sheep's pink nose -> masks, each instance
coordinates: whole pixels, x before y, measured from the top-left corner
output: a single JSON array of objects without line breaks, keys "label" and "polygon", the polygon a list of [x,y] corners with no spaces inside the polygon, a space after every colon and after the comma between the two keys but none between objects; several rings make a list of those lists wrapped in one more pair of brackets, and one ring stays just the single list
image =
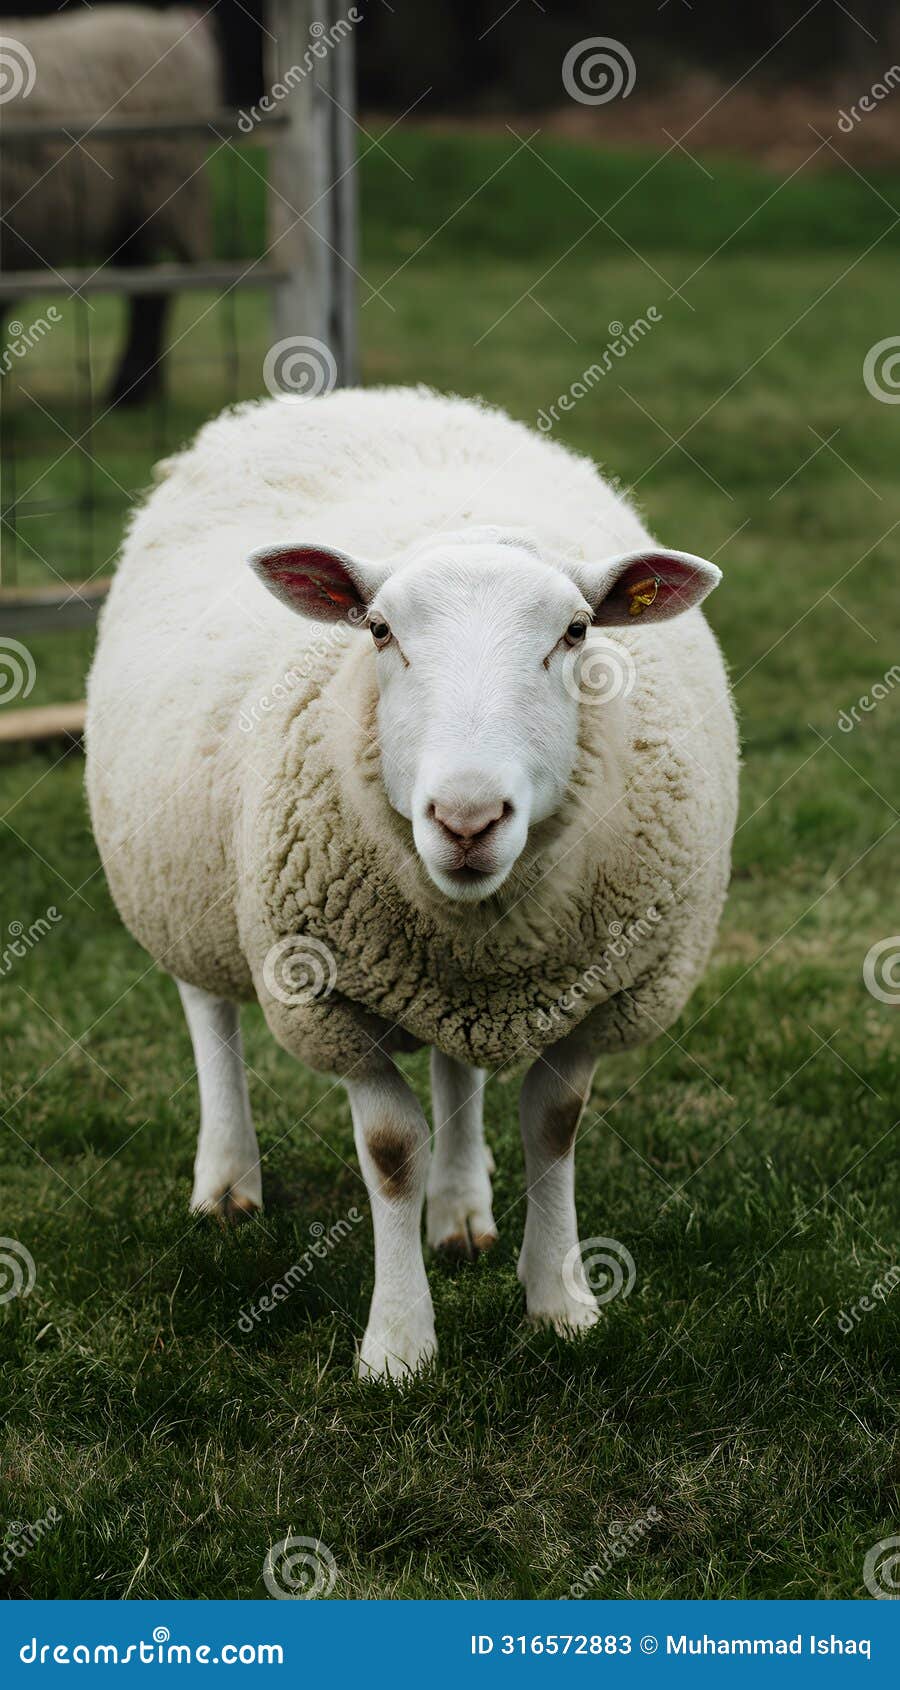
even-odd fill
[{"label": "sheep's pink nose", "polygon": [[493,803],[477,806],[442,804],[434,801],[430,806],[431,817],[457,843],[465,848],[481,840],[501,820],[512,810],[512,805],[502,799]]}]

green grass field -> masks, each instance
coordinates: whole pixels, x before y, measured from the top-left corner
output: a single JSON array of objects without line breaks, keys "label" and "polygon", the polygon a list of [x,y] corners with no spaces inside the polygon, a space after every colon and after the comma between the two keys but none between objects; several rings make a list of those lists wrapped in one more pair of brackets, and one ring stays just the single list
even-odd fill
[{"label": "green grass field", "polygon": [[[899,1528],[897,1420],[900,1288],[838,1323],[900,1260],[897,1009],[867,992],[861,971],[869,948],[898,928],[897,686],[847,732],[838,721],[900,661],[898,410],[871,397],[861,375],[868,347],[896,331],[900,179],[800,175],[785,185],[744,165],[628,157],[399,129],[385,143],[414,181],[376,150],[362,162],[362,298],[365,379],[477,392],[532,421],[601,356],[611,329],[655,308],[662,318],[565,417],[556,433],[631,487],[655,532],[669,543],[717,558],[726,579],[708,607],[733,672],[746,754],[732,893],[709,975],[677,1027],[651,1047],[600,1066],[577,1150],[581,1234],[620,1239],[636,1260],[636,1285],[577,1346],[525,1327],[515,1267],[524,1213],[514,1085],[488,1088],[501,1241],[491,1256],[458,1271],[430,1263],[441,1353],[437,1369],[404,1389],[356,1386],[352,1366],[373,1275],[368,1217],[248,1336],[237,1319],[310,1246],[311,1230],[366,1206],[343,1092],[290,1062],[251,1011],[244,1027],[268,1201],[263,1220],[231,1234],[186,1215],[197,1108],[188,1039],[175,990],[118,925],[91,842],[78,756],[21,755],[0,768],[3,903],[0,938],[55,906],[63,918],[0,975],[3,1125],[0,1229],[34,1256],[35,1287],[0,1307],[0,1522],[59,1519],[6,1575],[12,1596],[260,1597],[266,1548],[291,1533],[323,1540],[337,1560],[336,1596],[564,1596],[596,1565],[592,1596],[862,1597],[866,1551]],[[127,492],[145,485],[156,449],[171,448],[226,397],[222,312],[194,295],[179,301],[167,417],[106,418],[91,441],[109,508],[98,516],[92,550],[73,520],[33,515],[12,560],[19,581],[89,575],[114,551]],[[83,492],[86,464],[19,388],[7,402],[20,452],[16,488],[43,499]],[[18,378],[74,436],[67,321],[29,357]],[[74,634],[28,639],[38,670],[31,703],[79,695],[91,639]],[[256,394],[269,334],[262,294],[239,296],[237,393]],[[116,303],[100,302],[92,328],[99,382],[113,358]],[[245,222],[252,251],[259,189],[247,178]],[[426,1061],[403,1062],[424,1086]]]}]

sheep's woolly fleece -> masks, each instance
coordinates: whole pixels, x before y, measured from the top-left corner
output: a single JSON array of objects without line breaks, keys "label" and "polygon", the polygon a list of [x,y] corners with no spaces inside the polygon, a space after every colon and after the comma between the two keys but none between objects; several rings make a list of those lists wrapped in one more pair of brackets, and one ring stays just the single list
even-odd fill
[{"label": "sheep's woolly fleece", "polygon": [[[181,260],[198,259],[210,250],[209,191],[203,164],[207,146],[195,137],[103,136],[98,129],[88,138],[86,151],[66,139],[7,140],[3,157],[3,200],[9,209],[4,229],[2,269],[12,271],[68,262],[119,245],[135,230],[144,249],[172,246]],[[177,7],[160,11],[144,6],[105,6],[92,11],[3,19],[2,34],[27,48],[35,64],[34,86],[7,101],[3,117],[21,124],[48,122],[82,127],[105,118],[182,117],[185,111],[211,116],[221,104],[219,59],[211,24],[198,13]]]},{"label": "sheep's woolly fleece", "polygon": [[[189,450],[159,466],[157,487],[133,522],[103,618],[88,699],[88,788],[94,827],[112,893],[125,923],[159,964],[186,981],[235,1000],[257,996],[278,1041],[312,1067],[344,1073],[377,1058],[373,1047],[430,1043],[465,1061],[495,1068],[532,1056],[583,1022],[597,1052],[651,1039],[677,1016],[705,966],[724,898],[736,804],[737,750],[733,715],[721,655],[699,609],[659,626],[615,629],[636,665],[636,685],[609,704],[584,704],[576,775],[563,812],[536,828],[508,883],[483,905],[452,903],[433,887],[413,848],[409,824],[390,808],[383,790],[376,733],[375,653],[366,631],[308,622],[271,597],[244,562],[259,545],[316,541],[367,557],[392,557],[424,537],[472,524],[527,525],[551,555],[596,558],[651,543],[639,517],[588,462],[493,409],[420,390],[349,390],[307,402],[240,405],[205,427]],[[273,947],[293,934],[327,947],[337,967],[333,990],[307,1003],[283,1004],[263,972]]]}]

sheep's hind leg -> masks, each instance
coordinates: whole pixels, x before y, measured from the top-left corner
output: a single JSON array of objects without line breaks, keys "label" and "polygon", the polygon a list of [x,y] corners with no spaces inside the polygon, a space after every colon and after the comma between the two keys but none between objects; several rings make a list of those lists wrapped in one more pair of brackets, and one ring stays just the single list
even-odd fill
[{"label": "sheep's hind leg", "polygon": [[568,1334],[596,1323],[599,1308],[582,1269],[574,1196],[574,1154],[577,1125],[590,1089],[595,1060],[577,1040],[569,1037],[550,1049],[529,1068],[520,1095],[520,1116],[527,1176],[527,1208],[524,1238],[517,1271],[525,1286],[529,1319]]},{"label": "sheep's hind leg", "polygon": [[484,1140],[483,1125],[484,1073],[433,1049],[431,1056],[431,1084],[435,1135],[427,1186],[427,1235],[430,1246],[471,1259],[494,1244],[498,1235],[492,1213],[491,1175],[493,1162]]},{"label": "sheep's hind leg", "polygon": [[345,1082],[351,1106],[357,1151],[371,1202],[375,1244],[375,1283],[368,1322],[359,1353],[359,1377],[377,1379],[402,1378],[428,1363],[436,1351],[433,1307],[422,1254],[421,1219],[427,1172],[429,1134],[424,1115],[412,1090],[391,1062],[370,1076]]},{"label": "sheep's hind leg", "polygon": [[[165,327],[172,296],[162,293],[132,295],[129,302],[127,338],[108,397],[109,406],[138,406],[161,395],[164,384],[163,358],[165,343]],[[130,268],[147,264],[153,256],[145,233],[138,229],[129,233],[118,246],[117,261],[121,267]]]},{"label": "sheep's hind leg", "polygon": [[256,1212],[263,1205],[258,1145],[253,1125],[243,1058],[238,1009],[234,1003],[179,981],[178,986],[192,1041],[200,1090],[201,1120],[194,1170],[191,1211],[215,1213],[225,1220],[238,1220]]},{"label": "sheep's hind leg", "polygon": [[169,306],[169,296],[164,294],[133,295],[130,302],[128,337],[108,398],[108,406],[135,407],[145,404],[161,395],[164,387],[163,357],[165,324]]}]

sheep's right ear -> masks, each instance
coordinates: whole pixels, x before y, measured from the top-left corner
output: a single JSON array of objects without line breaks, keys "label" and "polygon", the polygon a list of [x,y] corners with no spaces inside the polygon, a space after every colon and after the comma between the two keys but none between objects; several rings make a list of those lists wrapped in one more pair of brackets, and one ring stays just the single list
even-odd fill
[{"label": "sheep's right ear", "polygon": [[632,625],[639,617],[646,623],[654,623],[674,617],[700,603],[721,579],[721,571],[714,563],[691,554],[651,547],[606,559],[596,566],[574,566],[571,573],[588,602],[594,605],[594,627]]},{"label": "sheep's right ear", "polygon": [[335,549],[315,545],[292,544],[259,548],[248,557],[249,565],[268,590],[298,614],[319,620],[360,622],[364,620],[368,606],[387,574],[387,567],[363,562]]}]

